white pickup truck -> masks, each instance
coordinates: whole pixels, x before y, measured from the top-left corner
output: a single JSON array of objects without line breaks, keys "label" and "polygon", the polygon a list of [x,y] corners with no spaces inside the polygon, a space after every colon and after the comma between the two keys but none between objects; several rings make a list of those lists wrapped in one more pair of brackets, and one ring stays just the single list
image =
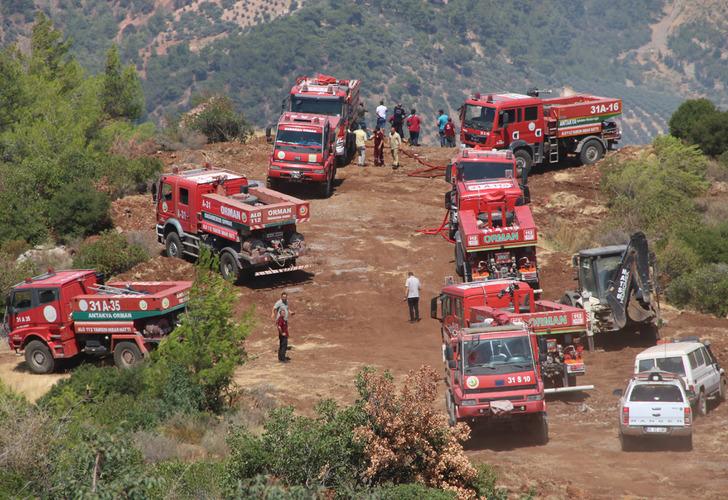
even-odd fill
[{"label": "white pickup truck", "polygon": [[671,439],[676,441],[685,449],[692,450],[692,411],[689,399],[683,382],[678,375],[656,370],[635,375],[629,382],[624,391],[618,390],[614,394],[621,396],[619,404],[619,418],[620,440],[623,451],[630,451],[636,447],[636,441],[643,439]]}]

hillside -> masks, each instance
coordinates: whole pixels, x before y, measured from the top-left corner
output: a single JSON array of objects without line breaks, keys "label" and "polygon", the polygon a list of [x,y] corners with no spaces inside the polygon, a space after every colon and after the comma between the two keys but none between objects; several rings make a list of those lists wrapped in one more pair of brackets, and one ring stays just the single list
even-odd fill
[{"label": "hillside", "polygon": [[146,0],[82,1],[16,0],[3,2],[0,39],[6,44],[17,40],[23,45],[34,10],[41,7],[74,41],[74,50],[82,63],[92,71],[100,70],[105,49],[113,42],[119,43],[123,59],[134,62],[144,75],[148,110],[157,120],[189,105],[190,97],[196,92],[223,91],[230,93],[256,126],[265,126],[275,120],[281,100],[294,76],[320,71],[364,80],[364,94],[370,107],[381,97],[417,107],[421,114],[431,116],[441,106],[454,112],[468,93],[487,90],[523,91],[532,86],[563,92],[565,88],[624,98],[625,143],[643,143],[666,129],[666,119],[685,96],[708,95],[719,103],[728,102],[724,61],[728,48],[723,28],[728,20],[728,9],[722,1],[651,0],[635,4],[624,0],[607,3],[591,0],[577,4],[562,1],[502,3],[488,0],[451,0],[447,2],[418,0],[291,1],[231,0]]}]

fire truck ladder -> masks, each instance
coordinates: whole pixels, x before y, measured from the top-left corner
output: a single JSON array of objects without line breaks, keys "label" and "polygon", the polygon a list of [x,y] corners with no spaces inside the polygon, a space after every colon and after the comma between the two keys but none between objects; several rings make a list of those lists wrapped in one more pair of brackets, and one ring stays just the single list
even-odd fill
[{"label": "fire truck ladder", "polygon": [[557,163],[559,159],[558,143],[558,139],[554,135],[550,135],[548,139],[549,147],[549,163]]}]

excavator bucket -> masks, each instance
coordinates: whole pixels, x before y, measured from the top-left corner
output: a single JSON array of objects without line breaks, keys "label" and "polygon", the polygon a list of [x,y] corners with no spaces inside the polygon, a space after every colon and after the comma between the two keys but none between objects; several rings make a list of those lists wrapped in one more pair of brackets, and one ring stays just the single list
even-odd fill
[{"label": "excavator bucket", "polygon": [[642,322],[654,315],[652,304],[652,290],[650,274],[649,254],[646,236],[641,231],[632,235],[613,280],[607,289],[606,300],[611,309],[615,324],[620,329],[626,326],[628,318],[638,322]]}]

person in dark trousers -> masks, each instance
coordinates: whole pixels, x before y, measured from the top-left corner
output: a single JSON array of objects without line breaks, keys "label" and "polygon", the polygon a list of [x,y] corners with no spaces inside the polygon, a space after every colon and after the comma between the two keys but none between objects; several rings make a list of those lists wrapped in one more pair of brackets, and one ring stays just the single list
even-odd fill
[{"label": "person in dark trousers", "polygon": [[400,138],[404,139],[403,127],[406,115],[405,109],[403,108],[402,104],[397,104],[393,110],[393,113],[390,119],[392,126],[397,132],[399,134]]},{"label": "person in dark trousers", "polygon": [[405,283],[406,295],[406,301],[407,299],[410,318],[410,322],[415,322],[420,321],[419,310],[419,300],[421,285],[419,279],[414,276],[413,272],[408,272],[408,277]]},{"label": "person in dark trousers", "polygon": [[456,147],[455,132],[455,127],[452,118],[448,118],[446,125],[445,123],[444,133],[446,141],[448,147]]},{"label": "person in dark trousers", "polygon": [[420,120],[419,116],[416,114],[416,110],[413,108],[409,116],[406,120],[407,125],[409,133],[409,142],[411,146],[419,146]]},{"label": "person in dark trousers", "polygon": [[272,312],[272,318],[274,321],[278,330],[279,341],[278,358],[279,362],[287,362],[291,359],[286,355],[288,348],[288,337],[289,339],[288,323],[289,315],[295,314],[289,310],[287,293],[283,292],[279,300],[274,304]]},{"label": "person in dark trousers", "polygon": [[438,112],[437,123],[438,133],[440,140],[440,147],[446,147],[445,127],[447,123],[449,118],[447,114],[441,108]]},{"label": "person in dark trousers", "polygon": [[385,135],[383,130],[378,126],[375,129],[373,137],[374,143],[374,166],[384,166],[384,145]]}]

